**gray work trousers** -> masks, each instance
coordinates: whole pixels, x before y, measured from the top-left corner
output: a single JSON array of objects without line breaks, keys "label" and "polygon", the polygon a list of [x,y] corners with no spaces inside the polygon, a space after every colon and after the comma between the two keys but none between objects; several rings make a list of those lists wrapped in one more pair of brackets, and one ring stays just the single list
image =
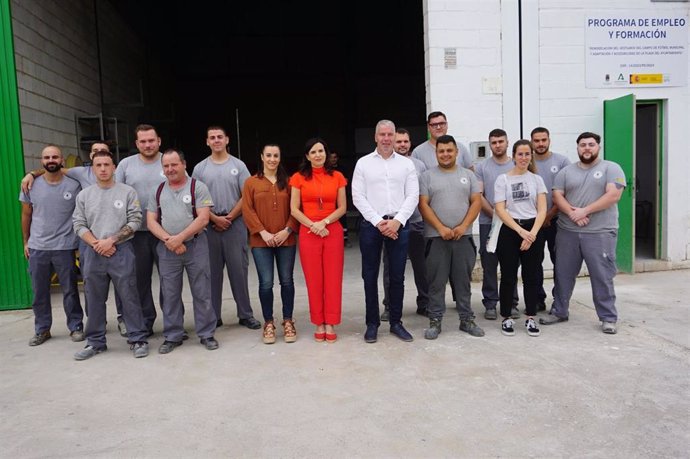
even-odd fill
[{"label": "gray work trousers", "polygon": [[[480,224],[480,236],[479,240],[480,244],[479,251],[483,274],[482,285],[482,293],[483,297],[482,302],[486,309],[495,309],[499,301],[498,274],[497,273],[499,264],[497,255],[486,251],[486,246],[488,241],[491,228],[491,224]],[[519,300],[518,292],[516,286],[513,297],[513,306],[517,307]]]},{"label": "gray work trousers", "polygon": [[241,217],[234,220],[231,225],[226,231],[217,232],[210,224],[207,229],[211,279],[211,300],[213,308],[216,313],[217,319],[221,319],[221,313],[223,282],[223,271],[226,267],[233,297],[236,303],[238,317],[243,320],[254,316],[249,299],[248,280],[248,252],[247,229]]},{"label": "gray work trousers", "polygon": [[186,252],[179,256],[166,248],[164,243],[160,241],[157,247],[161,288],[163,295],[162,307],[164,328],[163,334],[166,341],[182,342],[184,333],[184,306],[182,301],[183,273],[186,270],[193,301],[194,320],[196,333],[200,339],[213,337],[216,326],[217,316],[211,305],[211,292],[209,254],[206,233],[202,232],[199,236],[185,243]]},{"label": "gray work trousers", "polygon": [[[147,332],[152,333],[155,320],[157,315],[151,289],[152,283],[153,267],[158,264],[158,260],[156,251],[156,247],[159,240],[149,231],[137,231],[131,241],[135,255],[134,263],[136,274],[136,286]],[[122,315],[122,302],[116,289],[115,298],[118,315]],[[159,305],[162,305],[162,292],[159,288]]]},{"label": "gray work trousers", "polygon": [[445,313],[446,307],[445,297],[446,285],[450,277],[455,289],[455,301],[460,320],[473,320],[475,316],[471,307],[471,278],[476,258],[476,248],[471,235],[466,235],[458,240],[444,240],[440,237],[427,238],[426,243],[426,269],[429,286],[429,293],[428,318],[433,319],[441,319]]},{"label": "gray work trousers", "polygon": [[[424,221],[409,223],[410,230],[409,234],[408,255],[413,271],[415,285],[417,290],[417,295],[416,299],[417,309],[426,309],[429,303],[429,298],[425,259],[425,252]],[[383,303],[388,310],[388,292],[390,283],[389,274],[389,265],[386,251],[384,249],[383,254],[383,273],[384,295]]]},{"label": "gray work trousers", "polygon": [[617,272],[616,257],[617,232],[593,233],[583,233],[570,231],[559,228],[556,237],[556,243],[558,250],[555,268],[559,281],[556,285],[556,289],[552,314],[562,318],[568,317],[569,304],[578,274],[584,261],[589,272],[593,302],[598,316],[601,321],[616,322],[618,317],[615,305],[616,298],[613,280]]},{"label": "gray work trousers", "polygon": [[63,306],[66,316],[66,323],[70,332],[83,329],[83,314],[77,286],[77,275],[74,250],[41,250],[29,249],[28,269],[31,279],[34,296],[32,307],[35,318],[35,333],[38,334],[50,331],[52,324],[52,310],[50,289],[51,285],[51,277],[53,270],[57,273],[59,281],[63,294]]},{"label": "gray work trousers", "polygon": [[89,245],[81,255],[84,260],[84,267],[83,272],[85,293],[89,306],[89,314],[86,325],[85,332],[87,343],[97,349],[102,349],[106,347],[106,301],[111,280],[122,302],[123,319],[128,330],[128,343],[147,342],[147,332],[136,286],[137,285],[136,272],[132,268],[135,262],[135,256],[132,241],[126,241],[116,246],[117,250],[111,257],[99,256]]}]

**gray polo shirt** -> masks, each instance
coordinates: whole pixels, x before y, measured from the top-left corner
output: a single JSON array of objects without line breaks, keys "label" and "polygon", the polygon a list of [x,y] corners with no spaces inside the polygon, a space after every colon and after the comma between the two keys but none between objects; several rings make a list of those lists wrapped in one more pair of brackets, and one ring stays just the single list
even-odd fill
[{"label": "gray polo shirt", "polygon": [[[588,169],[581,168],[580,162],[569,165],[560,171],[554,179],[553,189],[562,191],[566,200],[573,206],[579,208],[587,206],[604,195],[607,184],[612,183],[622,187],[626,187],[626,179],[622,168],[616,163],[605,160],[599,160],[597,164]],[[586,233],[600,233],[618,230],[618,205],[613,205],[608,208],[589,215],[590,223],[580,228],[565,215],[560,212],[558,222],[559,227],[570,231]]]},{"label": "gray polo shirt", "polygon": [[537,169],[537,173],[543,180],[547,190],[547,211],[551,208],[553,204],[551,191],[555,177],[560,170],[571,164],[570,160],[566,157],[560,154],[552,152],[549,158],[540,161],[535,154],[534,156]]},{"label": "gray polo shirt", "polygon": [[[515,166],[512,160],[508,160],[505,164],[498,164],[493,157],[487,158],[475,166],[475,175],[481,185],[484,196],[491,205],[494,206],[494,189],[496,180],[499,176],[508,172]],[[492,217],[488,216],[483,212],[480,212],[479,221],[480,224],[491,224],[492,220]]]},{"label": "gray polo shirt", "polygon": [[[140,153],[121,160],[117,167],[115,177],[116,182],[122,183],[130,186],[135,189],[140,202],[146,204],[161,182],[166,180],[159,157],[156,161],[149,163],[142,161]],[[138,231],[147,231],[146,222],[144,218]]]},{"label": "gray polo shirt", "polygon": [[20,192],[19,201],[32,205],[32,214],[28,247],[35,250],[55,251],[60,250],[75,250],[78,246],[78,239],[72,229],[72,216],[75,206],[76,198],[81,189],[78,181],[64,176],[58,184],[50,184],[41,176],[36,178],[32,187],[28,193]]},{"label": "gray polo shirt", "polygon": [[130,186],[120,183],[115,183],[111,188],[101,188],[97,185],[93,185],[83,190],[77,197],[73,217],[73,224],[74,230],[79,237],[90,230],[97,239],[103,239],[118,233],[123,226],[128,225],[135,231],[139,228],[142,218],[142,214],[136,191]]},{"label": "gray polo shirt", "polygon": [[[177,190],[173,190],[166,181],[160,196],[161,216],[161,225],[166,232],[171,235],[176,235],[180,233],[192,223],[194,219],[192,207],[191,190],[191,179],[187,179],[186,184]],[[202,182],[197,179],[195,187],[195,206],[197,209],[207,207],[212,207],[213,203],[207,186]],[[158,208],[154,192],[147,205],[147,210],[156,214]]]},{"label": "gray polo shirt", "polygon": [[[480,185],[472,171],[458,166],[455,171],[447,172],[437,166],[423,173],[420,179],[420,196],[428,196],[430,206],[438,218],[445,226],[452,228],[462,223],[469,209],[471,194],[480,192]],[[425,224],[425,237],[440,237],[438,232],[431,224]],[[472,234],[472,225],[469,225],[465,234]]]},{"label": "gray polo shirt", "polygon": [[[411,156],[420,160],[424,163],[427,169],[431,169],[437,167],[438,165],[435,146],[430,143],[430,141],[426,141],[418,146],[414,149]],[[472,158],[469,151],[465,145],[461,143],[457,143],[458,150],[458,156],[456,162],[459,165],[465,168],[470,168],[473,164]]]},{"label": "gray polo shirt", "polygon": [[211,157],[207,158],[196,165],[193,171],[192,176],[206,184],[213,200],[214,207],[213,212],[218,215],[230,212],[242,196],[242,191],[245,181],[251,176],[244,162],[234,156],[230,156],[228,160],[221,164],[217,164],[211,161]]}]

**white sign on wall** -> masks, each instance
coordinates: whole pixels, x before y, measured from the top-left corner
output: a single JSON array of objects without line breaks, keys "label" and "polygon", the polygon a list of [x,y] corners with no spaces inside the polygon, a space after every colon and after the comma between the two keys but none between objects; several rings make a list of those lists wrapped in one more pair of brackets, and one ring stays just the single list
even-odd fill
[{"label": "white sign on wall", "polygon": [[585,21],[586,51],[586,87],[591,88],[622,87],[637,87],[686,86],[688,77],[688,16],[666,12],[636,14],[632,13],[620,14],[607,12],[586,16]]}]

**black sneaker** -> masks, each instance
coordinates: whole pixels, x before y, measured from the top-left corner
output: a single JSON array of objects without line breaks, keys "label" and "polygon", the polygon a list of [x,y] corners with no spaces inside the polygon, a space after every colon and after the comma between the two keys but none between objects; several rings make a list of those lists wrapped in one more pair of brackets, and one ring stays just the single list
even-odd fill
[{"label": "black sneaker", "polygon": [[219,344],[218,343],[213,336],[208,338],[202,338],[200,341],[201,344],[205,346],[207,350],[215,350],[219,348]]},{"label": "black sneaker", "polygon": [[249,317],[249,318],[239,320],[239,324],[253,330],[262,328],[261,324],[258,320],[253,317]]},{"label": "black sneaker", "polygon": [[165,340],[160,346],[158,350],[159,354],[166,354],[171,352],[177,347],[182,345],[183,343],[182,341],[178,342],[176,342]]},{"label": "black sneaker", "polygon": [[507,336],[514,336],[515,334],[514,326],[514,322],[512,318],[507,318],[502,321],[501,329],[502,333],[503,334]]},{"label": "black sneaker", "polygon": [[525,325],[527,333],[530,336],[535,337],[540,335],[540,331],[535,322],[533,318],[530,318],[525,321]]}]

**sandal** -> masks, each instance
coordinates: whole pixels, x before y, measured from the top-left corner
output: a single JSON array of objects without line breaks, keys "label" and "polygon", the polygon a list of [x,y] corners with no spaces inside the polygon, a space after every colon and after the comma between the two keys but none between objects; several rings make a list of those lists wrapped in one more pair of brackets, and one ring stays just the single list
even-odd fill
[{"label": "sandal", "polygon": [[271,344],[275,343],[276,338],[275,333],[275,326],[273,321],[268,321],[264,324],[263,331],[263,340],[264,344]]},{"label": "sandal", "polygon": [[297,338],[297,334],[296,329],[294,325],[294,321],[291,319],[286,319],[282,322],[284,333],[284,339],[286,343],[291,343],[295,342]]}]

